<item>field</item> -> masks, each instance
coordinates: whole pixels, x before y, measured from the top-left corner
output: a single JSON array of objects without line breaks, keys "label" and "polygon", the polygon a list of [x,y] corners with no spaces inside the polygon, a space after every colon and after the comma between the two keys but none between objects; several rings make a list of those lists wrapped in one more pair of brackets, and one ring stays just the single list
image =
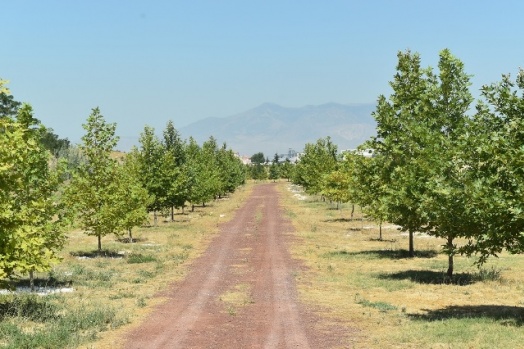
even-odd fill
[{"label": "field", "polygon": [[297,275],[298,288],[303,301],[317,305],[326,316],[349,324],[356,329],[352,348],[521,348],[524,341],[524,334],[521,327],[524,319],[524,289],[522,285],[523,256],[506,254],[490,260],[480,270],[473,266],[474,259],[455,257],[455,278],[446,281],[447,257],[439,252],[445,241],[424,235],[416,235],[415,242],[416,258],[407,258],[408,237],[393,226],[384,223],[382,242],[379,238],[379,231],[376,223],[363,219],[360,208],[356,208],[355,220],[350,220],[351,205],[343,205],[337,211],[336,206],[323,202],[318,197],[308,197],[298,188],[287,185],[281,187],[288,216],[293,220],[299,239],[293,248],[294,257],[303,260],[309,268]]},{"label": "field", "polygon": [[[291,254],[306,266],[293,272],[300,299],[324,318],[346,330],[353,348],[521,348],[523,343],[524,295],[522,283],[523,256],[506,254],[490,260],[479,270],[473,265],[474,259],[456,257],[454,279],[446,280],[447,257],[439,252],[444,241],[417,233],[415,241],[416,258],[407,258],[407,236],[388,223],[383,225],[383,239],[379,240],[378,225],[362,216],[360,208],[356,208],[354,219],[350,220],[351,206],[345,203],[338,209],[316,197],[308,197],[300,189],[281,181],[278,185],[284,212],[295,228]],[[0,296],[0,348],[54,348],[58,347],[113,348],[123,344],[126,335],[165,298],[157,296],[174,281],[185,278],[190,261],[203,253],[222,222],[228,221],[251,193],[254,184],[250,183],[228,198],[214,202],[206,207],[196,207],[195,212],[177,213],[174,222],[160,220],[159,227],[141,227],[134,232],[135,243],[109,236],[103,239],[103,256],[96,253],[96,239],[76,230],[69,233],[70,241],[63,253],[64,260],[49,274],[37,274],[37,284],[51,288],[73,288],[73,292],[39,296],[25,294]],[[249,309],[245,296],[246,283],[222,295],[222,301],[232,309],[229,316],[242,316],[241,309]],[[23,279],[19,285],[28,284]]]}]

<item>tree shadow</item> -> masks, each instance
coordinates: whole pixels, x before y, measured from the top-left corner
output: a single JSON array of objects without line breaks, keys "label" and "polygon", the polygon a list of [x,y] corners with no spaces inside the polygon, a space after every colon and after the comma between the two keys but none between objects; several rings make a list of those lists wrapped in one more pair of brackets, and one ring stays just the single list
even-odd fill
[{"label": "tree shadow", "polygon": [[70,255],[74,257],[81,258],[125,258],[124,254],[118,252],[113,250],[94,250],[90,251],[74,251],[70,252]]},{"label": "tree shadow", "polygon": [[408,314],[408,316],[414,320],[429,321],[439,321],[451,319],[475,319],[486,318],[502,322],[500,323],[507,326],[510,325],[521,327],[524,323],[524,307],[497,305],[466,305],[464,306],[449,306],[441,309],[433,310],[424,309],[425,314]]},{"label": "tree shadow", "polygon": [[[412,258],[409,254],[409,250],[398,249],[400,250],[369,250],[354,252],[349,252],[344,250],[338,251],[329,252],[328,255],[335,256],[345,255],[350,256],[361,256],[376,259],[397,259]],[[419,258],[432,258],[438,255],[438,252],[434,250],[420,250],[414,252],[414,257]]]},{"label": "tree shadow", "polygon": [[353,218],[353,220],[350,218],[336,218],[332,219],[327,219],[322,222],[329,223],[338,223],[342,222],[343,223],[347,223],[355,221]]},{"label": "tree shadow", "polygon": [[27,294],[25,295],[16,295],[13,297],[3,299],[0,303],[0,321],[9,318],[17,317],[36,322],[43,322],[51,320],[55,320],[60,316],[56,313],[58,309],[56,305],[46,301],[44,299],[33,294]]},{"label": "tree shadow", "polygon": [[[72,280],[59,280],[51,276],[52,277],[46,278],[34,278],[34,288],[42,288],[44,289],[49,288],[60,288],[71,287],[72,283]],[[25,278],[11,282],[12,289],[25,288],[30,288],[30,280]]]},{"label": "tree shadow", "polygon": [[422,284],[430,284],[437,285],[446,284],[464,286],[472,284],[481,280],[474,274],[468,273],[455,273],[452,277],[448,277],[446,273],[442,271],[420,270],[407,270],[402,272],[380,274],[378,277],[381,279],[398,280],[410,280],[410,281]]},{"label": "tree shadow", "polygon": [[383,239],[377,238],[370,238],[369,241],[380,242],[386,242],[393,243],[398,241],[395,239],[387,239],[381,238]]},{"label": "tree shadow", "polygon": [[118,239],[117,237],[117,241],[121,243],[127,244],[132,243],[138,243],[147,241],[147,239],[145,238],[135,238],[134,236],[131,243],[131,239],[128,237],[119,237]]}]

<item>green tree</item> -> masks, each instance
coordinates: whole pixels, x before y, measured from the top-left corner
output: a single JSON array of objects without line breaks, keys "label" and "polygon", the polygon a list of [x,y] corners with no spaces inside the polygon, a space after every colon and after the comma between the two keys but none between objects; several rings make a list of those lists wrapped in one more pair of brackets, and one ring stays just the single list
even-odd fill
[{"label": "green tree", "polygon": [[119,181],[118,185],[119,207],[123,210],[119,213],[121,229],[128,232],[129,242],[133,243],[132,229],[148,221],[148,206],[152,203],[153,199],[142,185],[140,178],[140,152],[135,148],[125,156],[123,165],[119,166],[120,172],[117,178]]},{"label": "green tree", "polygon": [[387,218],[387,188],[382,179],[383,173],[383,162],[386,159],[380,154],[371,158],[360,155],[364,149],[369,149],[369,144],[365,144],[358,148],[357,153],[346,153],[344,159],[341,164],[341,169],[349,176],[348,190],[349,200],[353,203],[360,205],[365,213],[379,223],[379,240],[382,240],[382,224]]},{"label": "green tree", "polygon": [[266,162],[265,157],[263,153],[261,152],[255,153],[257,154],[252,155],[250,159],[252,164],[262,164]]},{"label": "green tree", "polygon": [[6,85],[7,85],[8,81],[0,79],[0,118],[7,117],[13,118],[17,115],[18,111],[22,104],[21,102],[15,101],[9,90]]},{"label": "green tree", "polygon": [[32,107],[25,103],[18,111],[16,122],[8,117],[0,118],[0,265],[0,280],[12,277],[15,273],[30,274],[31,287],[33,287],[33,271],[49,271],[52,265],[60,260],[58,253],[65,241],[61,211],[61,207],[56,196],[61,177],[59,167],[52,169],[49,164],[50,155],[41,145],[39,141],[39,133],[42,128],[32,116]]},{"label": "green tree", "polygon": [[163,160],[169,160],[172,166],[175,159],[170,159],[160,141],[155,135],[153,127],[145,126],[144,130],[141,134],[139,140],[140,144],[139,153],[139,164],[140,178],[142,185],[153,199],[148,206],[148,211],[154,213],[154,225],[157,225],[157,212],[162,210],[166,206],[167,192],[170,188],[169,182],[166,184],[166,178],[164,169],[168,168]]},{"label": "green tree", "polygon": [[237,187],[245,183],[245,174],[244,167],[240,159],[235,155],[231,149],[228,150],[225,142],[216,154],[217,163],[220,181],[220,190],[221,194],[233,193]]},{"label": "green tree", "polygon": [[293,176],[293,174],[294,166],[289,159],[286,159],[281,165],[280,172],[280,176],[281,178],[285,178],[288,182]]},{"label": "green tree", "polygon": [[168,188],[165,205],[170,207],[171,211],[171,220],[174,221],[174,209],[183,207],[188,198],[189,189],[188,186],[190,182],[184,172],[183,167],[186,161],[185,148],[185,142],[183,142],[178,131],[176,130],[172,121],[169,121],[164,132],[164,140],[163,144],[165,153],[163,163],[163,173],[164,181]]},{"label": "green tree", "polygon": [[280,161],[278,154],[275,153],[274,157],[269,169],[269,179],[275,181],[279,178],[280,178],[280,166],[279,159]]},{"label": "green tree", "polygon": [[295,170],[295,176],[293,180],[295,184],[298,184],[303,186],[307,193],[314,194],[320,194],[324,188],[327,175],[336,169],[337,165],[337,148],[335,144],[333,144],[330,137],[320,139],[314,144],[309,143],[305,145],[304,153],[296,165]]},{"label": "green tree", "polygon": [[207,182],[207,171],[205,162],[203,161],[204,157],[202,148],[198,144],[192,137],[190,137],[187,149],[187,171],[193,180],[189,195],[189,200],[191,204],[192,212],[196,204],[205,202],[210,199]]},{"label": "green tree", "polygon": [[337,203],[337,210],[340,203],[348,202],[350,198],[349,176],[341,169],[337,169],[327,174],[324,174],[323,183],[324,181],[324,186],[322,192],[321,192],[324,197],[330,201]]},{"label": "green tree", "polygon": [[41,135],[40,141],[44,147],[50,151],[52,155],[58,158],[60,154],[67,150],[71,146],[70,142],[67,138],[63,139],[59,138],[59,136],[55,134],[51,128],[47,128]]},{"label": "green tree", "polygon": [[458,165],[466,185],[467,201],[465,212],[470,218],[468,226],[476,236],[459,250],[469,255],[478,255],[477,263],[483,264],[489,256],[496,256],[504,249],[517,253],[524,251],[524,205],[522,199],[524,187],[524,71],[520,70],[514,82],[509,75],[504,75],[500,82],[484,86],[481,91],[484,100],[478,104],[477,111],[465,136],[464,149],[468,150],[465,161]]},{"label": "green tree", "polygon": [[421,213],[421,202],[426,190],[426,182],[430,168],[423,155],[425,147],[431,140],[432,133],[428,131],[426,117],[432,113],[431,95],[433,86],[431,83],[432,77],[429,70],[421,68],[419,55],[407,51],[398,53],[397,71],[392,82],[390,82],[393,92],[387,100],[382,94],[378,99],[377,109],[373,114],[377,122],[377,136],[373,138],[372,146],[383,159],[380,180],[387,189],[386,195],[388,220],[396,224],[409,233],[409,255],[414,257],[414,233],[423,229],[427,224],[427,217]]},{"label": "green tree", "polygon": [[219,166],[217,159],[218,148],[217,143],[215,138],[211,136],[208,140],[203,143],[200,155],[201,156],[200,160],[202,164],[201,172],[205,179],[204,183],[205,189],[205,198],[202,202],[203,206],[207,202],[218,197],[221,191],[221,182]]},{"label": "green tree", "polygon": [[467,215],[467,198],[462,168],[464,156],[468,150],[463,147],[463,135],[467,133],[468,117],[467,113],[473,99],[469,91],[469,76],[464,72],[463,63],[452,55],[449,50],[444,50],[440,52],[439,67],[439,74],[435,75],[431,68],[421,69],[419,55],[408,51],[398,53],[397,73],[391,83],[393,93],[388,100],[383,96],[379,97],[377,109],[374,115],[377,120],[377,135],[371,144],[378,155],[376,161],[380,161],[381,171],[376,173],[376,167],[372,167],[374,180],[368,181],[368,185],[376,187],[367,190],[375,200],[370,203],[381,217],[385,211],[387,219],[409,232],[409,254],[414,255],[413,234],[416,230],[446,239],[445,251],[448,255],[448,277],[453,275],[453,257],[458,251],[454,242],[457,237],[474,238],[474,230],[468,227],[471,220]]},{"label": "green tree", "polygon": [[468,114],[473,98],[469,90],[470,84],[469,77],[464,71],[464,66],[462,62],[451,54],[449,50],[444,50],[440,52],[438,77],[435,81],[432,112],[425,117],[430,136],[423,152],[423,156],[430,171],[426,183],[427,190],[421,204],[421,211],[427,216],[427,224],[426,231],[433,236],[444,238],[446,242],[444,250],[448,255],[448,265],[447,276],[452,277],[454,270],[454,256],[458,251],[454,240],[459,237],[471,239],[475,238],[475,231],[471,225],[467,209],[469,201],[466,189],[466,180],[462,169],[464,157],[471,151],[463,146],[463,136],[468,133],[470,118]]},{"label": "green tree", "polygon": [[102,250],[101,238],[109,234],[118,234],[121,228],[119,215],[122,209],[119,195],[120,185],[118,163],[110,156],[119,139],[115,134],[116,124],[106,122],[99,109],[95,107],[83,126],[87,133],[82,138],[83,142],[80,147],[87,160],[73,176],[71,183],[66,192],[67,204],[72,210],[73,215],[87,235],[96,236],[98,241],[98,251]]}]

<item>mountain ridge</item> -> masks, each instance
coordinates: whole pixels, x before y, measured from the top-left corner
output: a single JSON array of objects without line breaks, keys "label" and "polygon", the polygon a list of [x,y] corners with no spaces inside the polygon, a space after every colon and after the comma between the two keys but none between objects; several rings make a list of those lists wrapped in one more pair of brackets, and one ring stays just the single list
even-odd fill
[{"label": "mountain ridge", "polygon": [[227,146],[242,155],[251,155],[258,152],[262,152],[269,158],[275,153],[286,153],[290,148],[300,152],[307,143],[316,142],[317,139],[329,136],[340,149],[355,148],[375,134],[376,123],[371,114],[375,109],[375,104],[342,104],[331,102],[319,105],[311,105],[295,108],[284,107],[274,103],[264,103],[256,107],[243,112],[226,117],[211,117],[200,120],[181,128],[180,132],[183,137],[192,136],[200,145],[212,135],[221,144],[225,142]]}]

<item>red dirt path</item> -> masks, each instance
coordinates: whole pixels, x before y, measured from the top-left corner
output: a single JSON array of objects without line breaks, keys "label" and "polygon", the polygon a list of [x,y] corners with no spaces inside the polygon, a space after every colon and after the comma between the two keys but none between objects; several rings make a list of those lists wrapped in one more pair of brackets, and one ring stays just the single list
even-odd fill
[{"label": "red dirt path", "polygon": [[[314,348],[348,347],[344,329],[323,326],[323,320],[298,301],[293,274],[300,266],[296,261],[292,260],[287,249],[293,227],[283,217],[275,184],[263,184],[255,187],[252,194],[231,221],[221,226],[220,234],[213,240],[204,254],[194,262],[188,275],[182,282],[175,283],[167,294],[168,300],[156,308],[142,325],[128,335],[125,348]],[[235,306],[220,299],[228,292],[238,292],[238,285],[242,285],[250,301]]]}]

